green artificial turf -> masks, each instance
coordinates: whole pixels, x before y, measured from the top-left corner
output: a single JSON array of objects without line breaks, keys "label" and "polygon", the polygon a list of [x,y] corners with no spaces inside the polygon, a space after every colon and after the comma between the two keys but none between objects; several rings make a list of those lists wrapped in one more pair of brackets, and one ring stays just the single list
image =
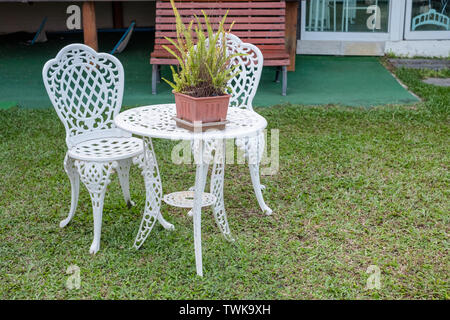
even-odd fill
[{"label": "green artificial turf", "polygon": [[[33,110],[18,108],[0,111],[0,299],[120,299],[398,299],[449,299],[449,198],[450,134],[449,119],[450,89],[432,86],[420,82],[428,73],[420,70],[397,70],[396,75],[426,101],[414,105],[367,108],[288,105],[257,109],[268,121],[270,129],[279,129],[280,171],[275,175],[262,177],[266,202],[275,211],[271,217],[260,213],[253,191],[246,165],[227,165],[225,175],[225,202],[231,230],[236,239],[235,244],[225,241],[216,226],[210,209],[204,209],[202,224],[204,278],[196,277],[191,217],[186,216],[187,211],[163,205],[162,214],[177,227],[172,233],[157,225],[141,249],[137,251],[131,248],[139,225],[144,204],[144,186],[139,170],[133,166],[131,173],[131,194],[137,206],[128,210],[123,200],[117,177],[113,176],[105,201],[100,251],[94,257],[88,253],[93,233],[91,201],[85,188],[81,186],[79,205],[74,218],[63,230],[58,225],[70,208],[70,185],[62,164],[66,149],[63,126],[52,109]],[[178,191],[192,186],[194,169],[191,165],[178,166],[170,161],[173,142],[154,139],[155,146],[162,177],[164,192]],[[72,264],[80,267],[81,289],[66,289],[67,270]],[[365,289],[369,275],[366,271],[370,265],[377,265],[381,272],[381,289]],[[448,76],[448,70],[434,75]]]},{"label": "green artificial turf", "polygon": [[14,107],[18,105],[18,103],[13,101],[0,101],[0,109],[8,109],[12,107]]},{"label": "green artificial turf", "polygon": [[[418,102],[416,98],[403,88],[379,62],[376,57],[351,57],[305,56],[297,55],[296,60],[296,72],[288,72],[288,85],[287,96],[281,96],[281,83],[274,83],[275,68],[265,66],[254,103],[255,106],[270,106],[281,103],[304,104],[310,105],[335,104],[367,107],[377,105]],[[64,45],[75,42],[82,42],[81,34],[66,34],[64,35],[49,35],[48,43],[40,43],[30,46],[23,44],[27,35],[13,35],[0,37],[0,108],[9,107],[4,101],[16,101],[21,108],[39,108],[51,106],[42,82],[41,71],[46,61],[55,56]],[[136,32],[132,37],[128,46],[123,53],[117,55],[125,68],[125,82],[124,105],[132,106],[174,102],[170,87],[163,81],[158,85],[158,95],[151,95],[151,67],[149,57],[153,42],[152,32]],[[99,51],[109,52],[120,37],[120,33],[99,33]],[[162,77],[171,78],[169,66],[163,66]]]}]

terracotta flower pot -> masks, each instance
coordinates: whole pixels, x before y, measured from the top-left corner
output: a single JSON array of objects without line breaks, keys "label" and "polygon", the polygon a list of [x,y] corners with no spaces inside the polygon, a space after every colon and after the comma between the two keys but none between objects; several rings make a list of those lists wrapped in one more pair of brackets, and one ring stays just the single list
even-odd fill
[{"label": "terracotta flower pot", "polygon": [[226,121],[227,112],[231,95],[227,94],[227,95],[208,97],[202,97],[198,98],[175,92],[174,92],[176,106],[177,118],[191,122],[201,121],[203,123]]}]

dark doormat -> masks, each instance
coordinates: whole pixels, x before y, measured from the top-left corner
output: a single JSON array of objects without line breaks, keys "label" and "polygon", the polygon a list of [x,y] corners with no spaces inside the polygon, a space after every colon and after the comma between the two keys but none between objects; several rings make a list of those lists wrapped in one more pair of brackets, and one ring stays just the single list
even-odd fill
[{"label": "dark doormat", "polygon": [[450,87],[450,78],[428,78],[424,80],[423,81],[423,82],[428,84],[445,87]]},{"label": "dark doormat", "polygon": [[399,68],[403,67],[407,68],[422,69],[428,69],[435,70],[450,69],[450,60],[432,59],[388,59],[395,67]]}]

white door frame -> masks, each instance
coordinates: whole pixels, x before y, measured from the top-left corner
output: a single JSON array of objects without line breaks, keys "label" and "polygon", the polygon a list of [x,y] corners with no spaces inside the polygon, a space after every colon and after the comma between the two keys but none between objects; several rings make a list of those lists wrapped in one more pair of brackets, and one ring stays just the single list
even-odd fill
[{"label": "white door frame", "polygon": [[412,13],[412,8],[413,0],[406,0],[406,9],[404,29],[405,31],[405,40],[438,40],[442,39],[449,40],[450,38],[450,31],[411,31]]},{"label": "white door frame", "polygon": [[400,3],[404,3],[405,0],[390,0],[389,5],[389,11],[388,32],[332,32],[310,31],[306,31],[306,0],[302,0],[301,5],[301,40],[307,40],[352,41],[358,41],[375,42],[392,40],[391,30],[395,31],[396,36],[399,32],[399,29],[403,30],[403,21],[399,21],[398,17],[400,16],[399,11],[405,8],[398,4]]}]

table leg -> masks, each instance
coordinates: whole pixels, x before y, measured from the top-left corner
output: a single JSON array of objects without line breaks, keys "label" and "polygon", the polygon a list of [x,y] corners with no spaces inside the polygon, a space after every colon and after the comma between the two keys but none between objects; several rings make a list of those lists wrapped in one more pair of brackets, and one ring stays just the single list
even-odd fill
[{"label": "table leg", "polygon": [[152,143],[151,138],[144,138],[144,154],[137,160],[140,168],[141,168],[144,179],[146,191],[146,199],[144,212],[140,227],[133,246],[137,249],[141,247],[150,233],[156,221],[157,221],[166,229],[173,230],[174,226],[165,220],[162,216],[160,211],[162,196],[162,186],[157,162]]},{"label": "table leg", "polygon": [[215,151],[214,162],[212,171],[211,176],[210,189],[212,193],[217,199],[213,209],[215,220],[220,230],[224,236],[228,241],[234,241],[230,231],[225,208],[224,203],[224,181],[225,159],[225,149],[226,145],[224,140],[217,142],[217,147]]},{"label": "table leg", "polygon": [[195,141],[198,143],[194,149],[194,157],[196,160],[196,174],[195,183],[193,213],[194,241],[195,252],[196,266],[197,275],[203,276],[202,261],[202,254],[201,231],[201,218],[202,198],[205,188],[207,178],[208,168],[208,161],[204,158],[205,148],[205,141]]},{"label": "table leg", "polygon": [[194,199],[193,215],[194,233],[194,241],[196,264],[196,271],[199,276],[203,276],[202,261],[202,254],[201,231],[201,199],[205,188],[207,171],[208,171],[208,165],[204,163],[197,165],[196,173],[196,177]]}]

